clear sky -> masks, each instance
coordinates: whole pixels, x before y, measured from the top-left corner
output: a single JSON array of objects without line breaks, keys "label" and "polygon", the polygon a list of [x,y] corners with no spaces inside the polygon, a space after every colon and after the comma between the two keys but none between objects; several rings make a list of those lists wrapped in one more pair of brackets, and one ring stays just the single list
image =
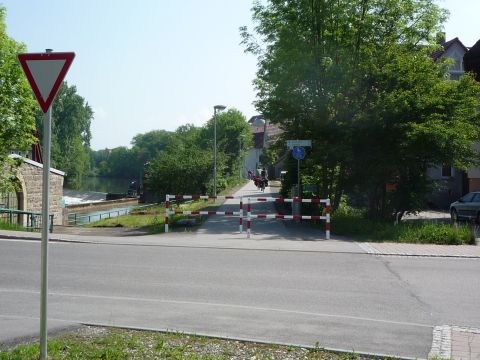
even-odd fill
[{"label": "clear sky", "polygon": [[[76,57],[66,78],[91,105],[95,113],[91,128],[93,137],[91,143],[93,149],[129,146],[133,135],[157,129],[175,130],[178,126],[188,123],[202,125],[213,115],[213,106],[219,104],[237,108],[248,118],[256,114],[253,104],[255,94],[252,84],[256,69],[256,58],[243,52],[238,28],[243,25],[251,26],[251,14],[252,0],[139,0],[134,2],[123,0],[84,0],[80,1],[50,0],[0,0],[7,10],[7,29],[9,36],[26,44],[29,52],[43,52],[47,47],[59,51],[75,51]],[[472,46],[480,37],[477,19],[480,12],[480,0],[436,0],[438,4],[450,11],[450,18],[445,26],[447,40],[457,37],[467,46]]]}]

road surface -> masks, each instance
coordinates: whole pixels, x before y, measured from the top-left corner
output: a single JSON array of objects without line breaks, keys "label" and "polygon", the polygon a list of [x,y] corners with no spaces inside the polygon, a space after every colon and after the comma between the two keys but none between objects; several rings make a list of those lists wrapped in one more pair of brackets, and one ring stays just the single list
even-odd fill
[{"label": "road surface", "polygon": [[[313,346],[317,343],[322,347],[410,357],[426,358],[431,346],[433,326],[443,324],[478,327],[480,323],[478,301],[480,297],[479,260],[413,257],[382,257],[363,253],[357,243],[344,241],[323,241],[318,234],[315,242],[300,239],[313,240],[314,236],[309,230],[305,234],[276,222],[269,225],[254,224],[254,237],[250,241],[238,233],[238,219],[232,219],[232,225],[221,219],[212,218],[201,231],[194,233],[175,233],[170,239],[183,241],[182,246],[159,241],[156,245],[154,237],[130,239],[130,244],[117,244],[111,241],[94,243],[52,242],[50,248],[49,289],[49,323],[52,330],[81,323],[182,331],[216,336]],[[0,343],[8,344],[19,338],[38,335],[40,243],[36,241],[0,240]],[[230,225],[235,229],[221,235],[218,230]],[[234,248],[219,245],[221,240],[236,244]],[[298,234],[291,240],[287,237],[292,231]],[[157,235],[158,240],[170,235]],[[202,243],[215,245],[202,247]]]}]

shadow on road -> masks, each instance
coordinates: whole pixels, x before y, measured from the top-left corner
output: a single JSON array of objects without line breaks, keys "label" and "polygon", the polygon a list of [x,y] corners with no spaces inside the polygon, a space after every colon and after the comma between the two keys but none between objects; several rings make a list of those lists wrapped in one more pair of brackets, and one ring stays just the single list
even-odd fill
[{"label": "shadow on road", "polygon": [[[234,194],[237,198],[243,196],[243,234],[239,233],[239,216],[229,216],[213,215],[208,218],[196,232],[197,236],[208,235],[221,235],[226,241],[230,238],[237,240],[243,236],[246,240],[248,198],[254,199],[259,198],[272,197],[279,198],[278,187],[267,187],[264,192],[257,190],[253,183],[250,182]],[[291,220],[271,219],[251,219],[251,231],[253,240],[286,240],[309,241],[318,241],[325,240],[325,232],[319,228],[312,227],[310,221],[306,220],[300,223]],[[274,202],[270,201],[264,202],[251,201],[251,213],[256,215],[259,214],[277,214]],[[219,207],[218,211],[239,211],[240,199],[236,198],[227,201]],[[291,213],[285,213],[282,215],[290,215]]]}]

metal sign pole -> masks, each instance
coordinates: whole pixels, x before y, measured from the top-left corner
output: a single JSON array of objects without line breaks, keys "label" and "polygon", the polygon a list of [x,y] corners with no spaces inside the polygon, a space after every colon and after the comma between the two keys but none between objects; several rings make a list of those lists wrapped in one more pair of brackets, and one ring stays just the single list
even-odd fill
[{"label": "metal sign pole", "polygon": [[47,359],[47,307],[48,285],[48,252],[49,230],[49,200],[50,176],[49,178],[50,162],[51,134],[51,117],[52,107],[50,106],[45,115],[43,141],[44,162],[43,165],[43,183],[42,206],[42,232],[41,255],[41,284],[40,319],[40,359],[43,360]]},{"label": "metal sign pole", "polygon": [[297,191],[297,195],[300,199],[301,198],[300,183],[300,161],[298,158],[297,163],[297,176],[298,180]]},{"label": "metal sign pole", "polygon": [[18,59],[23,70],[37,100],[42,110],[45,114],[44,124],[43,145],[43,160],[42,211],[41,265],[40,314],[40,359],[43,360],[47,359],[47,314],[48,280],[48,247],[49,235],[50,175],[51,126],[52,110],[52,103],[59,88],[75,56],[74,52],[54,53],[52,49],[46,49],[45,53],[18,54]]}]

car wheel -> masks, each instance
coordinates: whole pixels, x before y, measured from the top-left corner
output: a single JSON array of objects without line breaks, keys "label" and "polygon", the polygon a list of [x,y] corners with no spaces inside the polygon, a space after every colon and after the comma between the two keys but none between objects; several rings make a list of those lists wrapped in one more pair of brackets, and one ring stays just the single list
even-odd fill
[{"label": "car wheel", "polygon": [[457,223],[458,221],[458,215],[456,210],[454,209],[452,209],[451,212],[451,219],[453,223]]}]

